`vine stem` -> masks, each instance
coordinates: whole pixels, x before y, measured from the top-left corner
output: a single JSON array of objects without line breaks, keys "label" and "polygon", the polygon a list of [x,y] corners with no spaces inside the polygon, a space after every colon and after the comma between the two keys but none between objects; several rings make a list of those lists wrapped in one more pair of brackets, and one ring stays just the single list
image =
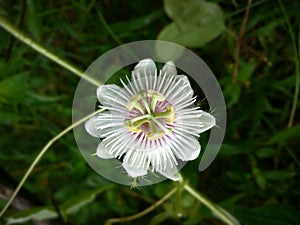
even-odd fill
[{"label": "vine stem", "polygon": [[[297,50],[297,42],[295,38],[291,24],[289,21],[285,8],[281,0],[278,0],[280,7],[284,16],[285,21],[288,27],[288,31],[290,35],[292,43],[295,63],[295,89],[292,107],[290,114],[288,123],[287,127],[290,128],[292,127],[294,119],[297,106],[299,93],[300,77],[300,70],[299,66],[300,62],[299,63],[300,54]],[[298,42],[298,46],[300,49],[300,32],[299,30]]]},{"label": "vine stem", "polygon": [[192,196],[208,208],[219,218],[224,222],[229,225],[239,225],[238,221],[237,221],[224,210],[208,199],[202,194],[198,192],[185,182],[181,175],[179,173],[179,178],[178,185],[169,192],[162,198],[146,209],[140,212],[130,216],[126,217],[116,218],[112,218],[105,221],[105,225],[110,225],[114,223],[119,223],[131,221],[139,218],[149,213],[166,201],[168,199],[177,191],[181,192],[181,190],[184,190],[191,194]]},{"label": "vine stem", "polygon": [[130,221],[137,219],[149,213],[159,206],[169,198],[177,191],[178,187],[175,187],[162,198],[146,209],[138,213],[131,216],[120,218],[114,218],[108,219],[105,223],[105,225],[109,225],[113,223],[119,223],[123,222]]},{"label": "vine stem", "polygon": [[96,80],[89,76],[79,69],[75,67],[75,66],[63,59],[59,57],[41,45],[36,42],[12,24],[2,16],[0,14],[0,26],[1,26],[8,32],[18,39],[32,48],[46,57],[50,59],[63,67],[78,76],[93,84],[98,87],[102,84],[102,83]]},{"label": "vine stem", "polygon": [[102,108],[102,109],[96,111],[83,118],[76,122],[71,125],[62,131],[57,135],[50,140],[43,148],[39,153],[32,163],[28,169],[20,182],[17,187],[0,213],[0,218],[1,218],[13,201],[21,188],[22,187],[32,171],[36,165],[52,144],[62,137],[64,135],[74,128],[93,116],[105,110],[105,109]]},{"label": "vine stem", "polygon": [[239,69],[239,57],[241,44],[242,38],[245,32],[246,25],[248,20],[252,0],[248,0],[246,11],[244,16],[240,30],[239,35],[237,38],[236,43],[236,49],[234,59],[235,57],[235,64],[233,76],[232,82],[235,83],[236,83],[238,75]]},{"label": "vine stem", "polygon": [[188,184],[184,184],[182,188],[188,192],[200,202],[203,204],[208,208],[223,221],[229,225],[237,225],[236,221],[234,220],[226,214],[216,205],[211,201],[205,197],[205,196],[198,192],[189,185]]},{"label": "vine stem", "polygon": [[224,210],[222,210],[222,208],[218,206],[206,197],[201,193],[197,191],[193,188],[186,182],[185,183],[180,173],[179,175],[180,179],[179,179],[178,183],[179,181],[182,185],[182,188],[192,195],[192,196],[208,208],[219,218],[224,222],[229,225],[239,225],[239,223],[231,216]]}]

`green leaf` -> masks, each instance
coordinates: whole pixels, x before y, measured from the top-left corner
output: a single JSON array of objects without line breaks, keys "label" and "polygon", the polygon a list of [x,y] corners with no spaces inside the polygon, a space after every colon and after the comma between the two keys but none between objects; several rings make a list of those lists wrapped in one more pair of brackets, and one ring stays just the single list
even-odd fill
[{"label": "green leaf", "polygon": [[29,73],[25,72],[20,74],[19,74],[5,79],[0,81],[0,101],[2,101],[10,103],[17,103],[22,101],[26,90],[26,86],[28,74]]},{"label": "green leaf", "polygon": [[273,157],[276,150],[272,148],[261,148],[263,149],[258,149],[256,153],[256,155],[260,158],[264,158]]},{"label": "green leaf", "polygon": [[224,95],[227,101],[227,106],[230,107],[236,103],[239,99],[241,92],[241,88],[238,84],[234,83],[229,83],[226,87],[224,91]]},{"label": "green leaf", "polygon": [[0,119],[0,124],[12,124],[16,122],[18,118],[17,119],[17,115],[10,112],[1,111],[0,109],[0,115],[1,121]]},{"label": "green leaf", "polygon": [[175,21],[179,21],[179,20],[189,24],[199,25],[203,25],[208,24],[215,20],[217,18],[222,18],[222,11],[220,7],[216,4],[215,3],[207,2],[203,0],[189,0],[183,1],[165,0],[164,5],[165,11],[170,18]]},{"label": "green leaf", "polygon": [[256,182],[261,189],[265,189],[266,187],[267,182],[265,177],[263,175],[260,169],[260,168],[257,167],[257,162],[255,158],[256,157],[250,157],[251,161],[252,173],[254,176]]},{"label": "green leaf", "polygon": [[244,154],[249,152],[247,151],[245,151],[245,149],[239,145],[235,145],[227,144],[225,143],[224,145],[223,143],[219,153],[220,155],[231,156],[229,155]]},{"label": "green leaf", "polygon": [[256,167],[254,167],[253,169],[252,167],[252,172],[256,181],[256,182],[259,186],[261,189],[265,189],[266,187],[266,183],[267,185],[266,179],[263,175],[261,171]]},{"label": "green leaf", "polygon": [[235,213],[242,223],[243,221],[245,225],[270,225],[268,224],[277,225],[299,225],[300,223],[299,217],[297,217],[295,211],[288,208],[279,206],[273,206],[269,205],[271,206],[265,206],[253,209],[237,209],[236,208]]},{"label": "green leaf", "polygon": [[165,221],[170,217],[170,214],[168,212],[164,212],[159,214],[158,214],[154,216],[151,220],[149,225],[154,225],[161,224]]},{"label": "green leaf", "polygon": [[240,61],[241,65],[238,75],[238,80],[242,82],[246,81],[251,77],[253,73],[256,68],[256,64],[252,62],[245,62],[242,60]]},{"label": "green leaf", "polygon": [[41,39],[42,23],[41,17],[37,15],[37,7],[39,2],[35,0],[27,0],[27,7],[26,24],[30,32],[34,37],[36,40],[40,41]]},{"label": "green leaf", "polygon": [[66,214],[71,214],[77,212],[80,208],[89,203],[93,201],[97,195],[106,190],[112,188],[112,185],[107,185],[98,189],[89,191],[85,191],[84,193],[77,195],[69,199],[69,200],[62,204],[60,208],[63,213]]},{"label": "green leaf", "polygon": [[65,96],[51,96],[43,95],[38,93],[32,92],[31,91],[26,93],[26,97],[23,102],[29,105],[39,105],[47,103],[51,103],[56,102],[62,99]]},{"label": "green leaf", "polygon": [[292,140],[298,140],[299,138],[300,129],[300,125],[298,125],[291,128],[288,128],[284,130],[280,131],[268,141],[267,140],[267,144],[273,145],[271,144],[285,143]]},{"label": "green leaf", "polygon": [[177,23],[177,24],[174,22],[166,26],[159,34],[158,39],[161,40],[173,42],[182,45],[189,47],[200,47],[204,45],[208,42],[217,37],[222,31],[224,26],[223,25],[222,21],[217,20],[212,23],[204,26],[199,26],[182,23]]},{"label": "green leaf", "polygon": [[265,178],[266,176],[266,179],[273,180],[284,180],[293,178],[293,177],[298,174],[297,173],[296,171],[292,171],[276,170],[273,170],[269,171],[263,171],[262,173]]},{"label": "green leaf", "polygon": [[182,9],[188,9],[187,5],[190,5],[192,1],[188,0],[184,1],[180,1],[164,0],[164,8],[166,13],[171,19],[175,20],[180,19],[180,18],[182,15],[184,10]]},{"label": "green leaf", "polygon": [[219,203],[222,207],[226,207],[234,205],[236,202],[245,197],[246,194],[244,193],[240,193],[235,195],[234,195],[226,199]]},{"label": "green leaf", "polygon": [[176,61],[184,52],[184,48],[181,48],[174,44],[175,45],[165,45],[164,42],[157,42],[155,46],[155,49],[157,54],[160,58],[161,59],[167,61]]},{"label": "green leaf", "polygon": [[[22,211],[15,213],[8,218],[7,217],[8,224],[23,223],[27,221],[32,219],[41,220],[57,218],[58,216],[57,212],[56,212],[52,206],[45,206],[43,207],[39,207],[28,210]],[[112,185],[107,185],[98,189],[89,191],[85,191],[84,193],[77,195],[71,198],[60,206],[58,207],[66,218],[67,213],[68,214],[72,214],[76,212],[81,208],[95,199],[96,196],[105,190],[106,190],[112,187]]]},{"label": "green leaf", "polygon": [[221,8],[216,4],[203,1],[192,0],[185,2],[175,1],[171,1],[167,0],[165,3],[165,9],[167,13],[174,21],[174,22],[168,25],[159,33],[158,38],[160,40],[168,41],[172,42],[189,47],[200,47],[204,45],[208,42],[217,37],[222,32],[224,28],[224,24],[223,15]]},{"label": "green leaf", "polygon": [[22,211],[15,213],[7,219],[7,224],[10,224],[23,223],[32,219],[40,220],[51,219],[57,218],[58,216],[57,212],[52,208],[54,207],[39,207],[33,209]]}]

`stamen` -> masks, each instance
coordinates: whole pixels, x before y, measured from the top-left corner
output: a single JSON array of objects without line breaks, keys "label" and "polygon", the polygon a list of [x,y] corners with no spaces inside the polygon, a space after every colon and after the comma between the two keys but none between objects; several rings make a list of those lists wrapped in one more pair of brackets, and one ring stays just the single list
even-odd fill
[{"label": "stamen", "polygon": [[130,123],[133,123],[142,119],[148,118],[149,120],[150,116],[148,114],[144,114],[146,115],[142,115],[131,119],[129,119]]},{"label": "stamen", "polygon": [[172,124],[174,123],[175,115],[175,111],[173,106],[168,106],[167,105],[166,110],[165,112],[155,113],[154,116],[156,118],[166,118],[168,123]]},{"label": "stamen", "polygon": [[[167,126],[172,123],[173,125],[175,117],[175,110],[173,106],[166,106],[166,110],[163,112],[155,112],[156,108],[158,102],[164,102],[166,97],[157,91],[153,90],[147,90],[149,91],[142,90],[137,94],[132,97],[126,104],[126,108],[129,110],[138,109],[142,114],[130,119],[124,119],[124,128],[132,132],[137,134],[143,132],[144,137],[150,140],[156,140],[161,138],[172,133],[172,129]],[[141,126],[145,123],[149,124],[148,129],[147,126]],[[157,119],[165,119],[167,120],[161,121]],[[150,105],[148,104],[150,100]],[[166,122],[169,124],[165,124]]]},{"label": "stamen", "polygon": [[[149,120],[149,118],[141,118],[143,119],[136,120],[133,122],[132,123],[132,119],[128,119],[124,120],[124,124],[126,125],[127,128],[127,126],[133,128],[137,128],[139,127],[146,122],[150,121]],[[137,118],[132,118],[135,119]]]},{"label": "stamen", "polygon": [[149,119],[147,118],[143,119],[137,121],[133,123],[132,122],[132,127],[139,127],[145,123],[149,121]]},{"label": "stamen", "polygon": [[126,104],[125,107],[129,110],[133,110],[135,108],[139,110],[143,115],[144,113],[144,109],[140,103],[141,95],[139,94],[134,95]]},{"label": "stamen", "polygon": [[141,98],[144,105],[149,115],[150,114],[151,114],[150,108],[148,103],[147,96],[147,92],[145,91],[140,91]]},{"label": "stamen", "polygon": [[124,123],[124,128],[128,130],[129,131],[136,133],[138,133],[142,131],[141,128],[132,126],[132,124],[125,120]]},{"label": "stamen", "polygon": [[150,133],[150,132],[146,135],[149,140],[155,140],[161,138],[165,136],[165,133],[162,131],[161,131],[154,133]]},{"label": "stamen", "polygon": [[149,90],[147,91],[147,95],[150,99],[151,97],[151,111],[154,112],[155,112],[156,105],[158,101],[161,102],[165,100],[164,94],[163,96],[161,93],[160,93],[154,90]]}]

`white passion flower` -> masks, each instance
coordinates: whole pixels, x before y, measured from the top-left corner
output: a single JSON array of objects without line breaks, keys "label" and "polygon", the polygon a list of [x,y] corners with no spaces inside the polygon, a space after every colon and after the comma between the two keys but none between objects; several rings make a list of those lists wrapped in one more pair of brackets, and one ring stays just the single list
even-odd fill
[{"label": "white passion flower", "polygon": [[122,80],[123,88],[113,84],[103,85],[97,89],[97,97],[103,108],[108,110],[100,113],[90,119],[85,123],[85,127],[88,133],[98,138],[100,142],[97,148],[96,155],[103,159],[115,158],[121,159],[123,167],[130,177],[134,178],[147,175],[149,169],[173,180],[179,180],[177,164],[179,160],[188,161],[196,159],[200,152],[201,147],[198,140],[199,134],[215,126],[215,118],[210,114],[201,110],[193,105],[197,98],[193,96],[193,90],[190,85],[188,78],[184,75],[177,75],[176,67],[173,62],[167,62],[158,74],[155,64],[151,59],[144,59],[137,64],[132,72],[131,80],[126,76],[128,85]]}]

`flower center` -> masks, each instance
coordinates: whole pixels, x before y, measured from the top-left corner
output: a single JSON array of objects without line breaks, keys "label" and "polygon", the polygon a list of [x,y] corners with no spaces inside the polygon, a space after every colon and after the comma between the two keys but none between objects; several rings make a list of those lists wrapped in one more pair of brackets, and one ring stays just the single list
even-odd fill
[{"label": "flower center", "polygon": [[128,110],[133,111],[137,111],[134,117],[130,119],[126,119],[124,122],[124,127],[128,130],[132,132],[137,133],[144,132],[149,140],[155,140],[161,138],[167,134],[171,134],[171,129],[166,127],[166,123],[170,124],[174,124],[175,114],[174,106],[168,105],[165,107],[157,107],[159,103],[165,102],[165,97],[160,93],[154,90],[148,90],[146,91],[142,90],[137,94],[132,97],[125,105]]}]

